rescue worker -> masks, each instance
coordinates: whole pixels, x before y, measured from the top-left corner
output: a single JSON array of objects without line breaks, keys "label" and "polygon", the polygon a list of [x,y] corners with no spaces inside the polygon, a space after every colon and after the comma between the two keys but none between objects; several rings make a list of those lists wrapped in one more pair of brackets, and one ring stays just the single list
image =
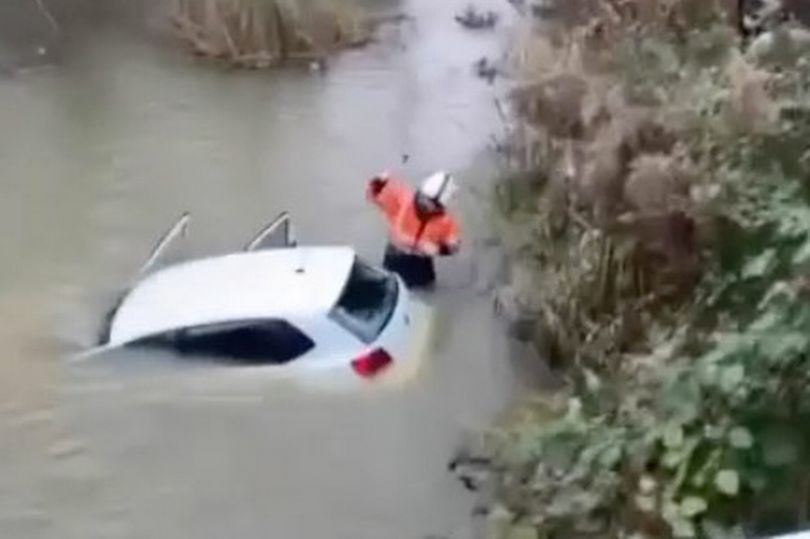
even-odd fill
[{"label": "rescue worker", "polygon": [[367,198],[380,208],[388,225],[389,240],[384,259],[384,268],[399,274],[409,288],[423,288],[432,286],[435,281],[434,256],[449,256],[457,252],[460,244],[459,227],[456,218],[447,211],[447,205],[457,188],[453,177],[444,172],[438,172],[425,179],[416,192],[406,183],[387,174],[371,178],[367,188]]}]

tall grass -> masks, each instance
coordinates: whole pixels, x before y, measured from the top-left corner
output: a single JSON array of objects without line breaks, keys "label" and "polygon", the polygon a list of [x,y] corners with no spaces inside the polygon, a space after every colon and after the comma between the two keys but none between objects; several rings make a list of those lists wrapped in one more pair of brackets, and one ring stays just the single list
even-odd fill
[{"label": "tall grass", "polygon": [[274,66],[286,61],[304,59],[322,59],[330,52],[336,49],[360,45],[369,40],[369,28],[359,11],[344,0],[174,0],[171,17],[175,34],[197,54],[222,60],[237,66],[256,68]]}]

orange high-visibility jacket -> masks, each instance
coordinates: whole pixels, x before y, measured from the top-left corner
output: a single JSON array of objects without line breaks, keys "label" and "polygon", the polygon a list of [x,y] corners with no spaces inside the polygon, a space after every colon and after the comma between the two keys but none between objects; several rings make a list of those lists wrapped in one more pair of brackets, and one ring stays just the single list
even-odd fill
[{"label": "orange high-visibility jacket", "polygon": [[389,237],[392,244],[404,252],[429,256],[437,256],[441,251],[454,252],[458,249],[460,241],[459,226],[456,219],[447,211],[424,219],[420,217],[415,204],[415,192],[408,184],[393,178],[386,178],[383,183],[378,180],[375,187],[375,179],[370,182],[367,191],[367,197],[381,209],[388,224]]}]

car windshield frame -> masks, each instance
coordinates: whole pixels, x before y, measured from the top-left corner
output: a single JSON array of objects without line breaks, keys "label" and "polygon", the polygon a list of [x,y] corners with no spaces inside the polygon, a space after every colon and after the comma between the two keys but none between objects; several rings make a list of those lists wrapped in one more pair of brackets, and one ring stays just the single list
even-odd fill
[{"label": "car windshield frame", "polygon": [[110,308],[106,311],[103,317],[97,334],[96,343],[99,346],[104,346],[110,343],[113,321],[123,303],[127,298],[129,291],[127,291],[117,296]]},{"label": "car windshield frame", "polygon": [[[328,317],[365,344],[370,344],[378,338],[389,324],[399,303],[400,283],[394,274],[370,264],[359,257],[355,256],[344,287],[336,303],[328,313]],[[361,316],[362,313],[371,316]]]}]

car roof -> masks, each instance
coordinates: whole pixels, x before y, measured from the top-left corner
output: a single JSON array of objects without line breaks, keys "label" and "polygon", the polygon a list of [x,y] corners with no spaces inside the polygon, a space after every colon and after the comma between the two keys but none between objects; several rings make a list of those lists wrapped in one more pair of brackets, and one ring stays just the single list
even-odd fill
[{"label": "car roof", "polygon": [[347,247],[298,247],[231,254],[196,260],[169,267],[148,276],[131,290],[123,300],[112,321],[109,345],[123,344],[145,337],[181,328],[207,324],[263,318],[305,318],[325,314],[335,305],[345,285],[355,257],[354,249]]}]

